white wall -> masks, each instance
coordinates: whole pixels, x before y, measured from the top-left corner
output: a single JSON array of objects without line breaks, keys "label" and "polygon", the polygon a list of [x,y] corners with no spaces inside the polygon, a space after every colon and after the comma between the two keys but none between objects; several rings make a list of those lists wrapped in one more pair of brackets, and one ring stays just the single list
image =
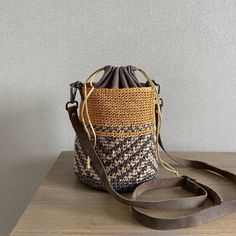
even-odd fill
[{"label": "white wall", "polygon": [[[164,102],[163,126],[162,130],[164,142],[169,150],[202,151],[236,151],[236,105],[236,1],[170,1],[153,0],[145,1],[136,0],[128,1],[87,1],[69,0],[51,1],[27,0],[18,1],[0,0],[0,129],[1,174],[13,175],[10,186],[2,183],[6,195],[13,192],[17,180],[22,180],[22,197],[28,196],[24,182],[28,179],[38,181],[61,150],[69,150],[73,148],[74,134],[63,106],[69,97],[69,83],[78,80],[83,80],[97,68],[107,64],[116,65],[126,65],[131,64],[145,69],[162,86],[161,90]],[[14,195],[11,199],[4,194],[6,202],[5,206],[17,207]],[[29,170],[35,168],[33,177]]]}]

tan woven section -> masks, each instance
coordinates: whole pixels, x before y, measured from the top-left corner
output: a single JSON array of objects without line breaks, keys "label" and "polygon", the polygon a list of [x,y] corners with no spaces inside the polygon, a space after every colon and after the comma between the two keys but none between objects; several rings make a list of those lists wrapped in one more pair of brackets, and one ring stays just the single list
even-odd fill
[{"label": "tan woven section", "polygon": [[[120,89],[100,88],[94,89],[91,95],[88,100],[88,108],[89,114],[92,124],[100,126],[119,127],[126,127],[134,125],[143,125],[148,124],[155,123],[155,101],[154,92],[153,88],[149,87],[144,87],[142,88],[124,88]],[[85,112],[84,113],[85,120],[87,124],[87,118]],[[154,132],[151,128],[148,132]]]}]

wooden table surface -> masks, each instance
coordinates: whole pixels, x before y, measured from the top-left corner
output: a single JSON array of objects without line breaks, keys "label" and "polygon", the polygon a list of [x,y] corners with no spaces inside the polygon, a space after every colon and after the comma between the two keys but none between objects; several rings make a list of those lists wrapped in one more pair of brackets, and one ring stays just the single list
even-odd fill
[{"label": "wooden table surface", "polygon": [[[114,200],[108,193],[100,191],[94,190],[80,183],[76,178],[73,171],[73,152],[62,152],[52,169],[39,187],[33,198],[25,210],[11,234],[11,236],[51,236],[58,235],[62,236],[75,235],[170,235],[215,235],[229,235],[233,236],[236,235],[236,213],[227,216],[211,222],[207,224],[193,228],[167,231],[158,231],[147,228],[137,222],[132,218],[130,208]],[[236,198],[236,187],[229,182],[211,173],[187,169],[178,167],[180,174],[190,175],[198,180],[211,186],[222,194],[222,197],[227,200]],[[192,159],[203,160],[236,173],[236,153],[179,153],[172,153],[177,156]],[[151,199],[162,199],[179,196],[187,196],[191,194],[180,188],[175,188],[171,190],[153,191],[146,194],[143,197]],[[149,212],[154,215],[171,216],[183,215],[198,210],[198,209],[193,210],[177,211],[165,212],[161,211]],[[160,167],[160,176],[165,178],[173,175]]]}]

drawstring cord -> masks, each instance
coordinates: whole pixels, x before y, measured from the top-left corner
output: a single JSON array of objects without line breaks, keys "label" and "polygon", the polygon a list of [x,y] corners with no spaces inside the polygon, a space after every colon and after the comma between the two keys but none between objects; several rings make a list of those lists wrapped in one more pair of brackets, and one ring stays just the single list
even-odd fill
[{"label": "drawstring cord", "polygon": [[[176,170],[169,164],[163,160],[162,159],[160,155],[160,150],[158,140],[158,135],[160,135],[161,124],[162,120],[161,107],[161,99],[155,85],[148,75],[147,76],[146,72],[139,68],[137,68],[138,71],[142,73],[145,78],[150,84],[153,89],[154,89],[157,108],[158,109],[154,112],[157,112],[157,120],[158,118],[157,127],[157,136],[155,142],[155,149],[156,155],[160,163],[163,167],[165,169],[173,173],[177,176],[179,177],[179,174],[177,170]],[[96,146],[96,134],[91,121],[88,111],[88,105],[87,101],[94,89],[93,82],[96,77],[96,75],[100,72],[104,70],[104,68],[101,68],[97,70],[92,74],[89,77],[85,82],[84,87],[84,99],[81,107],[81,111],[80,115],[82,120],[83,125],[87,134],[88,134],[89,139],[91,140],[91,136],[85,122],[84,115],[84,109],[86,114],[89,125],[93,135],[94,140],[93,145],[94,149]],[[90,159],[88,155],[87,160],[87,169],[90,169]],[[87,83],[89,83],[91,89],[87,94]]]},{"label": "drawstring cord", "polygon": [[[81,119],[82,119],[82,123],[89,138],[91,141],[91,136],[86,124],[84,116],[84,110],[85,110],[88,122],[93,135],[93,146],[95,149],[96,145],[96,134],[91,121],[88,111],[88,102],[87,104],[88,99],[93,91],[95,89],[93,85],[93,81],[98,73],[104,70],[104,68],[101,68],[97,70],[92,74],[89,77],[85,82],[84,85],[84,99],[82,103],[80,115]],[[91,161],[89,156],[87,156],[87,165],[86,163],[87,169],[90,169],[90,163]],[[91,89],[87,94],[87,83],[89,83],[91,88]]]},{"label": "drawstring cord", "polygon": [[160,153],[160,149],[158,141],[158,135],[160,135],[161,124],[162,120],[161,107],[161,102],[162,102],[158,92],[155,85],[148,75],[147,76],[146,72],[139,68],[137,70],[141,72],[150,84],[153,89],[154,89],[155,93],[157,109],[157,117],[158,120],[157,125],[157,136],[155,141],[155,145],[156,155],[159,161],[163,167],[164,168],[169,171],[173,173],[178,177],[180,176],[177,170],[176,170],[169,164],[163,160],[162,159]]}]

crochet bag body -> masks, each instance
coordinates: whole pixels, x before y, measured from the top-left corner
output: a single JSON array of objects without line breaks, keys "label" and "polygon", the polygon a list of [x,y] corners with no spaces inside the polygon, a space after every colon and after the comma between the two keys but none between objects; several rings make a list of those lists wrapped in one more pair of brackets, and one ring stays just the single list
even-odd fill
[{"label": "crochet bag body", "polygon": [[[166,230],[184,228],[200,225],[228,214],[236,210],[236,199],[224,201],[220,195],[210,187],[200,183],[188,176],[179,176],[178,172],[160,157],[159,146],[166,155],[179,165],[211,172],[236,184],[236,175],[230,172],[201,161],[184,159],[179,157],[174,157],[168,154],[163,145],[160,134],[160,130],[162,118],[161,109],[163,102],[159,95],[160,86],[150,79],[143,70],[132,66],[122,67],[105,66],[92,74],[85,82],[75,82],[70,85],[70,100],[66,105],[69,117],[76,134],[74,157],[74,165],[75,173],[82,182],[89,186],[97,189],[106,190],[116,199],[126,205],[131,206],[133,217],[147,227],[160,230]],[[145,192],[156,189],[172,188],[173,187],[181,187],[192,194],[188,197],[153,201],[138,198]],[[156,217],[146,212],[152,210],[164,209],[169,210],[180,210],[180,216],[169,218]],[[158,174],[158,163],[177,176],[173,178],[160,178]],[[199,210],[187,215],[182,215],[182,209],[193,209],[200,206]],[[146,83],[140,83],[135,74],[138,70],[146,79]],[[133,190],[131,199],[119,193]],[[100,80],[96,82],[96,76],[100,71],[105,71]],[[75,99],[78,90],[81,96],[80,106]],[[208,203],[204,206],[206,199]]]},{"label": "crochet bag body", "polygon": [[[117,191],[131,191],[139,184],[156,177],[158,173],[158,169],[155,146],[156,138],[155,107],[155,91],[153,87],[139,83],[133,72],[137,69],[131,66],[118,68],[109,66],[104,67],[104,74],[100,81],[92,86],[88,83],[86,87],[86,93],[89,94],[87,100],[83,99],[80,106],[80,117],[84,122],[88,130],[87,130],[96,151],[103,163],[110,182]],[[78,138],[76,138],[75,145],[75,149],[74,168],[77,175],[82,182],[96,189],[105,189],[98,172],[93,164],[83,151]],[[79,83],[82,98],[85,98],[85,84]],[[94,132],[92,132],[90,122],[91,122]],[[95,142],[94,133],[96,136],[96,144]]]}]

